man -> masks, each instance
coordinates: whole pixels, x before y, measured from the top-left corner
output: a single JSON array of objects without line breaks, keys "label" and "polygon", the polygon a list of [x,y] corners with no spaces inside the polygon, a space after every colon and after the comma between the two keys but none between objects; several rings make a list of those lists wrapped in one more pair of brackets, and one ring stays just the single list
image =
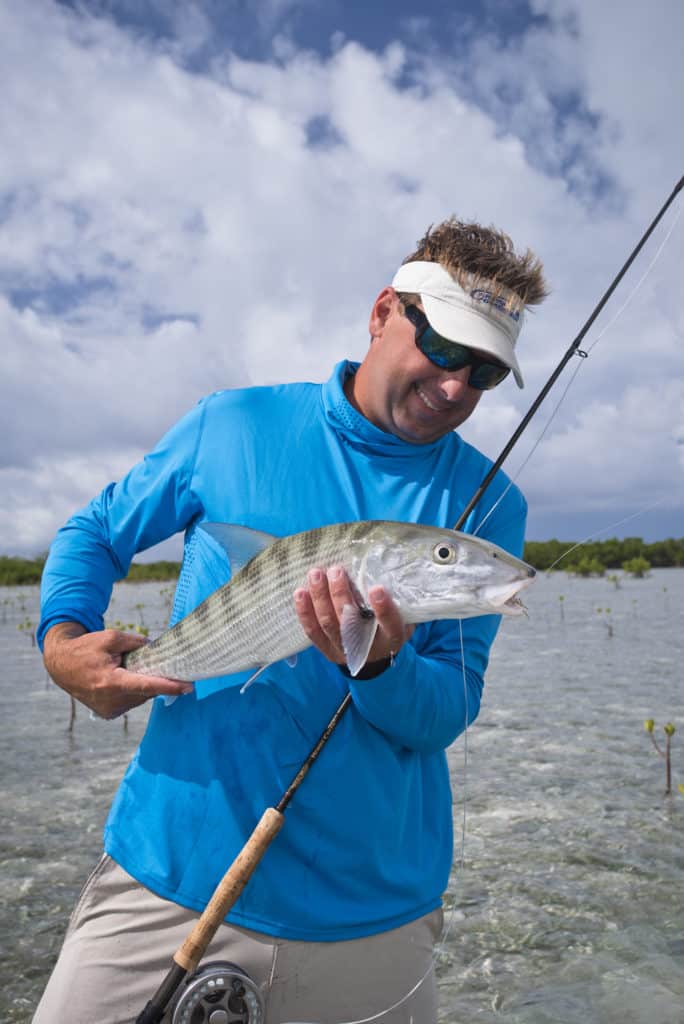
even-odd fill
[{"label": "man", "polygon": [[[354,703],[288,810],[287,821],[207,952],[207,960],[230,960],[245,969],[265,995],[267,1024],[304,1020],[332,1023],[375,1017],[391,1024],[437,1019],[432,947],[441,929],[441,895],[447,884],[452,854],[451,797],[445,749],[476,716],[497,616],[471,619],[459,624],[439,621],[407,631],[387,590],[377,586],[369,596],[380,626],[366,665],[354,680],[346,673],[339,632],[341,609],[352,599],[348,579],[338,568],[311,571],[307,585],[292,596],[301,622],[312,643],[295,665],[274,664],[241,696],[237,676],[194,685],[130,673],[121,667],[121,654],[141,644],[140,638],[101,628],[113,581],[125,575],[133,554],[180,530],[185,531],[184,555],[172,619],[182,618],[229,576],[227,562],[201,522],[235,522],[282,536],[338,521],[389,518],[451,527],[488,471],[490,462],[453,432],[510,370],[523,386],[514,348],[526,307],[545,297],[540,263],[530,253],[517,256],[505,234],[450,219],[427,233],[374,303],[370,318],[371,347],[361,365],[340,362],[329,382],[218,392],[199,403],[122,482],[109,486],[58,533],[45,569],[40,637],[48,670],[56,682],[102,717],[112,718],[156,695],[181,697],[170,705],[155,700],[145,736],[117,793],[105,830],[105,855],[89,879],[70,922],[62,953],[35,1017],[37,1024],[133,1021],[162,980],[177,949],[266,807],[274,805],[348,690]],[[500,472],[464,527],[520,555],[526,503]]]}]

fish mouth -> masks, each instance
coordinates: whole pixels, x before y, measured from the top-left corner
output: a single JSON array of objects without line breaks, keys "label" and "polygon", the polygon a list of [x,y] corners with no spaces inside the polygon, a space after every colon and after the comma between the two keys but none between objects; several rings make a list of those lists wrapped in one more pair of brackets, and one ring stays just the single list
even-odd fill
[{"label": "fish mouth", "polygon": [[505,614],[512,615],[519,615],[523,614],[527,615],[527,608],[519,597],[517,595],[507,600],[501,607],[501,611]]},{"label": "fish mouth", "polygon": [[528,587],[534,582],[534,577],[516,581],[505,587],[499,588],[496,594],[490,595],[490,600],[493,607],[498,613],[515,616],[528,613],[526,607],[518,595],[520,591]]}]

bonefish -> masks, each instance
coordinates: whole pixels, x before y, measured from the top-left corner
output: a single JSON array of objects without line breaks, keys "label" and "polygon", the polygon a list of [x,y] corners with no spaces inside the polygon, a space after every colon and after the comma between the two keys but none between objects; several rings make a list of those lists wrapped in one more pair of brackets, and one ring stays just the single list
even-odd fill
[{"label": "bonefish", "polygon": [[190,681],[261,668],[306,649],[311,644],[299,622],[293,603],[293,590],[306,585],[308,569],[342,565],[348,576],[357,602],[344,608],[341,623],[341,637],[350,673],[355,676],[364,665],[378,626],[369,605],[368,592],[372,586],[382,584],[396,604],[406,624],[491,614],[520,615],[525,610],[517,594],[532,583],[536,570],[488,541],[444,528],[399,522],[376,520],[328,525],[279,539],[238,525],[201,524],[228,551],[233,578],[152,643],[127,654],[124,663],[128,671]]}]

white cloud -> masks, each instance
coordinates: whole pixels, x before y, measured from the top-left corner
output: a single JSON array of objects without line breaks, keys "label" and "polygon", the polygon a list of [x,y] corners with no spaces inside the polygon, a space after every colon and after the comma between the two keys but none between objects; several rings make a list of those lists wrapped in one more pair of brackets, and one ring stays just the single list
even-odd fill
[{"label": "white cloud", "polygon": [[72,455],[62,458],[37,456],[29,467],[0,467],[0,532],[5,539],[4,548],[7,553],[37,553],[47,549],[57,525],[61,525],[71,514],[84,505],[109,482],[120,477],[142,453],[135,449],[120,449],[114,454],[104,457]]},{"label": "white cloud", "polygon": [[[203,73],[186,71],[176,60],[203,47],[209,28],[207,9],[190,7],[175,50],[45,0],[0,7],[0,53],[6,84],[0,120],[3,161],[0,167],[0,286],[16,303],[0,299],[0,327],[4,340],[0,417],[5,438],[1,466],[3,546],[8,552],[43,549],[64,517],[135,458],[204,392],[241,383],[326,377],[336,359],[365,352],[367,314],[374,297],[428,225],[454,212],[506,228],[520,247],[531,246],[544,257],[554,293],[527,326],[520,353],[529,387],[523,395],[512,385],[486,397],[464,433],[494,456],[571,340],[682,169],[682,142],[667,111],[684,84],[676,34],[643,35],[638,12],[611,24],[610,13],[587,2],[537,2],[551,19],[507,46],[493,38],[472,39],[462,64],[395,43],[380,55],[341,39],[329,59],[295,50],[292,39],[273,62],[245,61],[228,54]],[[680,226],[645,284],[587,362],[561,413],[521,480],[533,504],[552,509],[601,501],[646,504],[651,493],[675,493],[682,508],[682,396],[684,325],[679,280],[684,234]],[[652,257],[664,227],[601,320],[608,323]],[[651,16],[679,18],[679,6],[661,1]],[[592,190],[597,180],[612,182],[611,191],[597,198]],[[544,425],[543,413],[530,430],[528,445]]]}]

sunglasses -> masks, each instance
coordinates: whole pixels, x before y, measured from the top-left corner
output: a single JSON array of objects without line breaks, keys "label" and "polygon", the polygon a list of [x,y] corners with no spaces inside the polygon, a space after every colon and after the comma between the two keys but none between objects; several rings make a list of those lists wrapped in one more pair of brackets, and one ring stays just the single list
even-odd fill
[{"label": "sunglasses", "polygon": [[501,383],[510,372],[510,368],[492,359],[483,358],[474,354],[472,348],[445,338],[433,329],[424,313],[415,305],[407,305],[405,309],[405,316],[415,327],[415,342],[420,351],[434,364],[448,371],[457,371],[467,366],[471,367],[468,381],[468,385],[478,390],[489,390]]}]

